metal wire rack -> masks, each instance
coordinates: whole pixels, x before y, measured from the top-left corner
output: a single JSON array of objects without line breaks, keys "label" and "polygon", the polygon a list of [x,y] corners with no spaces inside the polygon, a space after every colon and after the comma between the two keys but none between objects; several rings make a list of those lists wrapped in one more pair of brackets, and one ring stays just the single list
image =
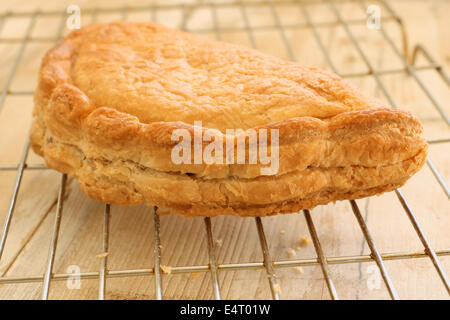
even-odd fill
[{"label": "metal wire rack", "polygon": [[[254,218],[264,259],[260,262],[243,262],[217,265],[216,261],[213,237],[210,218],[204,218],[205,229],[207,237],[209,265],[179,266],[172,267],[171,273],[210,272],[213,294],[216,299],[221,299],[221,290],[218,273],[233,270],[250,270],[265,269],[273,299],[280,299],[276,274],[276,269],[301,266],[320,265],[331,299],[338,299],[339,295],[330,276],[329,265],[367,262],[374,261],[378,267],[388,293],[392,299],[400,299],[384,265],[384,261],[428,257],[433,264],[446,290],[450,294],[450,286],[448,278],[439,260],[439,256],[450,256],[450,248],[435,251],[431,246],[401,190],[397,189],[395,193],[420,240],[424,248],[422,252],[380,253],[370,233],[356,202],[350,201],[351,207],[370,250],[370,255],[328,257],[324,255],[317,232],[309,211],[303,211],[316,253],[318,258],[275,261],[271,258],[261,218]],[[291,59],[296,58],[286,35],[287,28],[309,28],[329,66],[332,71],[338,72],[317,30],[321,26],[335,24],[342,26],[350,41],[369,70],[365,73],[339,74],[343,78],[362,77],[373,77],[378,87],[392,106],[396,108],[396,104],[380,76],[387,74],[410,74],[449,127],[450,119],[448,115],[426,86],[417,75],[416,70],[434,70],[450,88],[450,79],[443,69],[420,44],[415,46],[410,56],[408,53],[408,41],[402,20],[384,0],[379,3],[387,14],[382,21],[390,20],[396,23],[402,35],[401,49],[381,24],[379,32],[403,63],[404,68],[385,70],[378,70],[372,65],[349,25],[366,24],[366,19],[345,20],[334,1],[323,1],[335,15],[336,21],[332,22],[314,23],[309,12],[309,6],[317,1],[281,0],[276,3],[296,4],[303,15],[306,23],[285,26],[281,22],[281,18],[275,9],[273,1],[266,1],[252,1],[250,5],[260,5],[269,8],[280,36]],[[191,12],[197,8],[206,8],[212,11],[213,29],[195,30],[199,32],[214,32],[217,39],[221,40],[222,32],[233,30],[246,32],[253,47],[257,47],[253,32],[261,27],[251,27],[245,1],[232,2],[200,2],[193,4],[162,4],[138,7],[127,6],[118,8],[90,9],[82,10],[92,15],[93,22],[99,12],[119,12],[125,20],[129,12],[149,12],[153,19],[157,10],[172,7],[181,9],[183,13],[181,28],[186,30],[186,22]],[[29,42],[60,41],[67,16],[64,11],[36,11],[32,12],[8,12],[0,15],[0,31],[7,19],[15,17],[25,17],[30,19],[24,38],[0,38],[0,42],[12,42],[20,44],[18,53],[15,58],[0,95],[0,112],[8,95],[33,95],[32,91],[11,91],[10,87],[21,61],[25,49]],[[108,258],[103,256],[100,270],[93,272],[84,272],[80,274],[80,279],[98,279],[98,299],[104,299],[107,279],[114,277],[125,277],[153,275],[156,292],[156,299],[163,299],[162,283],[160,233],[160,220],[154,206],[154,267],[146,269],[118,270],[108,270]],[[41,275],[7,276],[0,277],[0,284],[10,284],[42,282],[42,299],[48,299],[52,281],[67,280],[72,274],[53,274],[53,268],[63,207],[67,176],[62,173],[60,184],[52,237],[45,273]],[[0,166],[1,171],[18,171],[0,241],[0,260],[4,250],[14,212],[23,175],[25,170],[47,170],[45,165],[27,163],[30,141],[26,141],[20,163]],[[60,28],[56,38],[40,37],[32,37],[32,32],[37,18],[42,16],[60,16]],[[232,6],[241,10],[243,26],[225,30],[218,25],[216,8]],[[102,235],[103,251],[108,253],[111,205],[105,205]],[[449,189],[444,179],[432,161],[428,157],[427,164],[446,196],[450,197]],[[427,60],[428,64],[420,67],[414,66],[419,54]],[[450,138],[430,140],[429,144],[450,143]],[[361,0],[357,2],[363,11],[367,10],[365,2]]]}]

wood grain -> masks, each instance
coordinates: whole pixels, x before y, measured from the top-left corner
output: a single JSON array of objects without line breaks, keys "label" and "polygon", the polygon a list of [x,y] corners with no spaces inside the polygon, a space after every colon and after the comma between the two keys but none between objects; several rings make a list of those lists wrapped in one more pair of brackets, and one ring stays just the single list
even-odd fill
[{"label": "wood grain", "polygon": [[[0,274],[7,277],[44,274],[55,214],[60,174],[50,170],[26,170],[22,183],[5,251],[0,262]],[[64,273],[74,264],[83,272],[99,271],[101,260],[95,256],[102,253],[102,237],[103,205],[86,198],[73,180],[69,180],[54,267],[54,273]],[[111,226],[108,268],[112,270],[153,268],[154,226],[150,208],[144,206],[124,208],[113,206],[111,210]],[[421,42],[445,68],[450,69],[449,19],[444,14],[450,10],[450,3],[446,1],[390,1],[391,5],[405,21],[410,47]],[[383,252],[422,251],[422,246],[394,192],[357,201],[379,250]],[[434,249],[448,249],[450,245],[450,212],[448,199],[434,178],[429,168],[425,167],[402,190]],[[162,264],[170,266],[208,265],[206,232],[202,217],[190,219],[173,214],[161,216]],[[325,255],[329,257],[369,254],[369,250],[347,201],[312,209],[312,215]],[[213,236],[220,244],[215,249],[218,264],[260,262],[263,258],[254,219],[221,216],[211,220]],[[449,299],[448,295],[429,259],[386,261],[386,267],[401,298],[408,299]],[[31,122],[32,97],[28,95],[8,95],[0,112],[0,164],[18,164]],[[402,73],[382,76],[382,80],[397,105],[415,112],[424,123],[427,139],[449,138],[450,131],[426,96],[411,76]],[[331,275],[341,299],[389,299],[383,283],[379,280],[374,262],[330,266]],[[276,260],[289,260],[288,249],[296,247],[300,238],[309,234],[302,212],[263,219],[271,257]],[[317,266],[304,267],[302,275],[292,268],[276,269],[277,278],[281,285],[283,299],[329,299],[328,293],[321,269]],[[222,297],[226,299],[262,299],[271,298],[267,276],[264,270],[218,271]],[[346,74],[368,71],[367,67],[342,27],[336,24],[316,30],[339,73]],[[286,59],[290,56],[269,6],[256,6],[248,2],[246,10],[251,26],[268,26],[252,32],[258,49]],[[163,297],[167,299],[213,299],[213,293],[209,273],[187,274],[163,274]],[[363,26],[352,25],[351,29],[375,70],[402,68],[402,64],[378,31],[372,31]],[[26,44],[18,69],[8,89],[14,92],[34,90],[41,57],[54,44],[50,40],[46,42],[30,42]],[[303,64],[330,68],[309,28],[289,28],[284,32],[296,59]],[[154,276],[107,279],[106,299],[155,299]],[[220,39],[251,46],[240,7],[217,7],[218,29],[242,28],[242,31],[220,32]],[[51,281],[50,299],[96,299],[98,292],[98,280],[82,280],[80,290],[69,290],[65,281]],[[37,299],[41,297],[42,283],[0,285],[0,299]],[[185,25],[188,30],[211,29],[201,33],[208,37],[217,38],[210,6],[191,11]],[[4,87],[22,43],[0,41],[0,88]],[[433,71],[420,71],[418,75],[449,114],[450,90]],[[0,171],[0,223],[4,222],[16,175],[16,171]],[[6,2],[0,3],[0,11],[65,8],[71,1],[16,1],[13,8]],[[450,181],[450,162],[448,143],[430,146],[430,155],[446,181]],[[1,39],[24,36],[29,21],[28,17],[8,19],[0,35]],[[283,24],[306,23],[305,18],[297,5],[275,4]],[[56,36],[60,17],[38,17],[32,36]],[[314,23],[334,21],[335,17],[325,4],[316,4],[307,7]],[[178,9],[156,11],[157,22],[179,27],[182,20],[182,11]],[[83,13],[84,7],[122,7],[123,1],[80,1],[83,24],[91,22],[92,15]],[[368,92],[386,99],[372,76],[351,78],[353,82]],[[365,19],[364,12],[353,2],[337,6],[346,19]],[[393,21],[382,23],[397,44],[402,43],[399,28]],[[296,250],[296,258],[312,259],[316,257],[313,245]],[[144,21],[152,18],[151,11],[127,13],[128,20]],[[97,21],[119,20],[123,13],[97,14]],[[450,256],[439,258],[446,272],[450,274]],[[30,152],[28,164],[42,163],[41,159]],[[424,66],[426,61],[420,58],[417,63]]]}]

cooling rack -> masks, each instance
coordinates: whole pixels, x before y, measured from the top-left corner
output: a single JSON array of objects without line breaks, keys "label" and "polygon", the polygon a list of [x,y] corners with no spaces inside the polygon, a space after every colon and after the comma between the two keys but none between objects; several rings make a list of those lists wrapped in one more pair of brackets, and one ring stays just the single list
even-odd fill
[{"label": "cooling rack", "polygon": [[[438,64],[423,46],[417,44],[409,55],[408,40],[402,20],[385,1],[377,2],[386,14],[380,21],[394,21],[398,28],[402,39],[399,47],[381,23],[377,30],[402,62],[403,68],[384,70],[378,70],[369,60],[366,52],[358,41],[350,26],[367,24],[367,19],[348,19],[341,14],[336,3],[351,0],[333,1],[319,1],[328,6],[334,16],[333,21],[315,22],[311,18],[309,7],[318,1],[289,1],[279,0],[276,4],[293,4],[297,6],[304,18],[305,23],[288,25],[282,23],[282,17],[278,14],[272,1],[252,1],[251,6],[263,6],[269,9],[275,25],[272,29],[276,30],[291,60],[297,60],[285,32],[290,28],[306,28],[310,30],[330,69],[344,78],[365,77],[372,77],[386,99],[395,108],[397,106],[381,76],[388,74],[408,74],[417,84],[440,115],[445,124],[450,128],[450,118],[444,109],[416,73],[420,70],[430,70],[437,73],[446,86],[450,86],[450,79],[440,64]],[[305,218],[317,257],[312,259],[273,260],[268,249],[268,244],[261,217],[254,218],[264,261],[217,264],[216,259],[214,241],[210,218],[204,218],[209,261],[208,265],[178,266],[171,267],[171,274],[205,272],[210,274],[214,299],[221,299],[221,289],[218,273],[234,270],[266,270],[272,299],[280,299],[279,283],[276,275],[277,269],[316,265],[320,266],[331,299],[338,299],[339,295],[329,271],[329,265],[335,265],[368,262],[375,262],[378,268],[387,291],[392,299],[399,299],[399,295],[385,267],[385,261],[405,259],[428,258],[432,263],[446,291],[450,296],[450,287],[448,277],[438,257],[450,255],[450,248],[434,250],[401,190],[397,188],[394,192],[423,246],[423,251],[419,252],[383,253],[379,251],[356,202],[350,201],[351,208],[371,253],[364,255],[330,257],[325,255],[309,210],[301,211]],[[253,47],[258,48],[253,34],[258,29],[269,28],[262,26],[251,26],[248,16],[248,3],[243,1],[221,2],[200,1],[192,4],[155,4],[147,6],[129,6],[113,8],[97,8],[83,9],[83,13],[90,13],[94,22],[98,13],[113,12],[122,14],[124,20],[130,12],[148,12],[152,19],[159,9],[178,8],[183,14],[180,28],[188,30],[186,23],[193,10],[200,8],[210,10],[213,20],[213,29],[197,30],[197,32],[213,32],[220,41],[223,32],[232,31],[246,32]],[[16,38],[0,38],[0,42],[13,42],[19,44],[19,49],[2,89],[0,99],[0,112],[7,97],[11,95],[33,95],[32,91],[14,91],[10,88],[26,47],[30,42],[59,41],[62,37],[67,15],[65,11],[6,12],[0,16],[0,30],[8,19],[15,17],[27,18],[29,22],[24,37]],[[107,280],[114,277],[153,276],[156,295],[154,299],[163,299],[163,277],[164,271],[161,267],[160,219],[155,206],[152,210],[154,225],[154,268],[114,270],[108,270],[108,256],[102,257],[100,270],[93,272],[83,272],[79,274],[81,279],[98,279],[98,299],[104,299]],[[53,269],[64,205],[64,198],[68,177],[61,173],[53,230],[45,272],[39,275],[7,276],[0,277],[0,284],[12,284],[42,282],[42,299],[48,299],[52,282],[66,280],[74,275],[63,273],[54,273]],[[366,66],[369,71],[361,73],[339,73],[318,31],[323,26],[336,24],[342,27],[348,39]],[[17,172],[14,186],[0,241],[0,260],[3,254],[17,201],[23,175],[26,170],[48,170],[45,165],[27,163],[30,141],[26,141],[19,164],[1,164],[0,170]],[[60,17],[60,28],[56,37],[32,36],[37,17]],[[229,6],[240,9],[243,27],[227,28],[221,27],[217,19],[217,8]],[[108,252],[110,233],[110,221],[111,205],[105,204],[104,211],[102,237],[103,252]],[[449,189],[445,180],[429,157],[427,164],[442,192],[449,198]],[[444,144],[450,142],[450,138],[429,140],[429,144]],[[427,61],[427,65],[415,66],[419,55]],[[365,13],[368,4],[363,1],[355,1]]]}]

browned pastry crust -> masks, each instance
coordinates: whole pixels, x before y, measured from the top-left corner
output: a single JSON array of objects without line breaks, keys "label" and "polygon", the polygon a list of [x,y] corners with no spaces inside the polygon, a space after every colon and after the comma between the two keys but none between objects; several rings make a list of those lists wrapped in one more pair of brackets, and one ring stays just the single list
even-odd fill
[{"label": "browned pastry crust", "polygon": [[[152,23],[115,23],[89,26],[75,32],[47,53],[43,61],[35,94],[34,120],[31,135],[31,144],[35,152],[43,156],[48,166],[76,177],[87,196],[103,202],[124,205],[134,205],[143,202],[169,208],[187,216],[200,215],[234,214],[244,216],[261,216],[309,208],[332,201],[365,197],[397,188],[422,167],[427,156],[427,145],[422,136],[422,125],[410,112],[385,107],[380,101],[367,97],[355,87],[332,73],[277,59],[251,49],[231,44],[211,41]],[[275,175],[265,176],[261,174],[262,164],[203,164],[176,164],[171,161],[171,150],[178,142],[170,140],[173,130],[183,128],[193,133],[193,121],[202,121],[203,130],[216,129],[215,134],[236,147],[237,136],[226,134],[226,129],[279,129],[279,170]],[[245,147],[249,148],[248,138]]]}]

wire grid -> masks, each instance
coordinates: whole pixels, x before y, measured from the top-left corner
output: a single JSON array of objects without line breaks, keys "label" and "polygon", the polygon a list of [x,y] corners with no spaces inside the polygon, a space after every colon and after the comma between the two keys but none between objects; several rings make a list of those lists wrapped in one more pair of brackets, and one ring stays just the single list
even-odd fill
[{"label": "wire grid", "polygon": [[[263,262],[216,264],[213,236],[211,226],[211,218],[204,218],[208,246],[209,264],[192,266],[173,266],[170,273],[210,272],[214,299],[221,299],[220,286],[218,279],[218,272],[234,270],[252,270],[265,269],[273,299],[280,299],[280,292],[275,270],[279,268],[320,265],[331,299],[340,299],[329,273],[329,265],[368,262],[374,261],[378,267],[387,291],[392,299],[400,299],[384,265],[383,261],[429,257],[450,296],[450,287],[448,278],[440,263],[438,256],[450,256],[450,248],[439,250],[433,249],[401,191],[397,189],[395,193],[425,249],[421,252],[380,253],[372,238],[356,202],[350,199],[352,210],[370,249],[370,255],[329,257],[325,256],[309,210],[302,210],[318,257],[314,259],[300,259],[284,261],[273,261],[270,256],[261,217],[254,218],[263,255]],[[349,27],[355,24],[365,24],[367,20],[344,20],[334,1],[321,1],[327,4],[369,70],[364,73],[340,74],[343,78],[372,76],[391,105],[397,107],[392,97],[380,77],[385,74],[409,73],[449,127],[449,116],[420,79],[416,76],[416,71],[429,69],[437,72],[446,85],[450,87],[450,79],[443,69],[421,45],[416,45],[410,58],[408,54],[408,41],[402,20],[384,0],[379,2],[390,15],[382,19],[396,22],[402,34],[402,49],[398,48],[395,42],[382,26],[378,30],[403,63],[404,68],[377,71],[373,66]],[[214,32],[219,41],[223,31],[247,31],[252,47],[257,48],[253,32],[268,27],[251,27],[247,13],[246,3],[242,0],[231,2],[200,2],[196,4],[164,5],[160,4],[142,7],[125,6],[120,8],[82,9],[91,14],[94,23],[99,12],[121,12],[123,20],[127,18],[128,12],[150,11],[152,20],[156,20],[156,9],[181,8],[183,13],[180,29],[186,29],[186,22],[193,9],[204,7],[211,9],[214,30],[206,29],[198,32]],[[22,16],[29,17],[30,21],[24,37],[16,38],[0,39],[0,42],[20,42],[20,47],[0,96],[0,112],[7,95],[32,95],[33,91],[11,91],[10,87],[20,63],[26,46],[29,42],[54,40],[55,44],[61,39],[66,19],[66,13],[59,11],[8,12],[0,16],[0,31],[8,18]],[[98,272],[84,272],[79,274],[80,279],[99,279],[98,299],[104,299],[107,278],[153,275],[156,292],[156,299],[163,299],[162,282],[160,231],[160,220],[157,211],[157,207],[153,207],[154,223],[154,267],[145,269],[108,270],[107,256],[102,258],[101,266]],[[52,272],[57,247],[60,224],[63,208],[67,175],[62,173],[53,230],[45,273],[41,275],[8,277],[0,277],[0,284],[10,284],[43,282],[42,299],[48,298],[52,281],[68,280],[73,274],[56,274]],[[272,0],[251,2],[252,6],[259,5],[270,8],[275,25],[291,59],[296,60],[285,32],[287,28],[310,28],[315,39],[331,70],[339,74],[331,59],[317,30],[318,27],[337,24],[334,22],[313,23],[307,7],[314,2],[297,0],[291,1],[278,1],[276,3],[297,4],[307,23],[283,26]],[[0,170],[17,170],[17,175],[3,229],[0,242],[0,260],[3,253],[23,175],[25,170],[42,170],[49,169],[43,164],[26,164],[30,145],[27,139],[19,164],[1,165]],[[38,16],[57,16],[61,17],[59,32],[56,38],[40,37],[31,37],[32,31]],[[238,6],[242,14],[244,28],[220,28],[217,19],[216,7]],[[110,205],[105,204],[102,237],[103,252],[108,252],[109,235]],[[450,198],[448,186],[432,161],[428,157],[427,164],[445,194]],[[415,67],[415,60],[420,53],[428,62],[427,66]],[[449,138],[427,141],[431,144],[450,143]],[[363,0],[357,0],[364,13],[367,7]]]}]

